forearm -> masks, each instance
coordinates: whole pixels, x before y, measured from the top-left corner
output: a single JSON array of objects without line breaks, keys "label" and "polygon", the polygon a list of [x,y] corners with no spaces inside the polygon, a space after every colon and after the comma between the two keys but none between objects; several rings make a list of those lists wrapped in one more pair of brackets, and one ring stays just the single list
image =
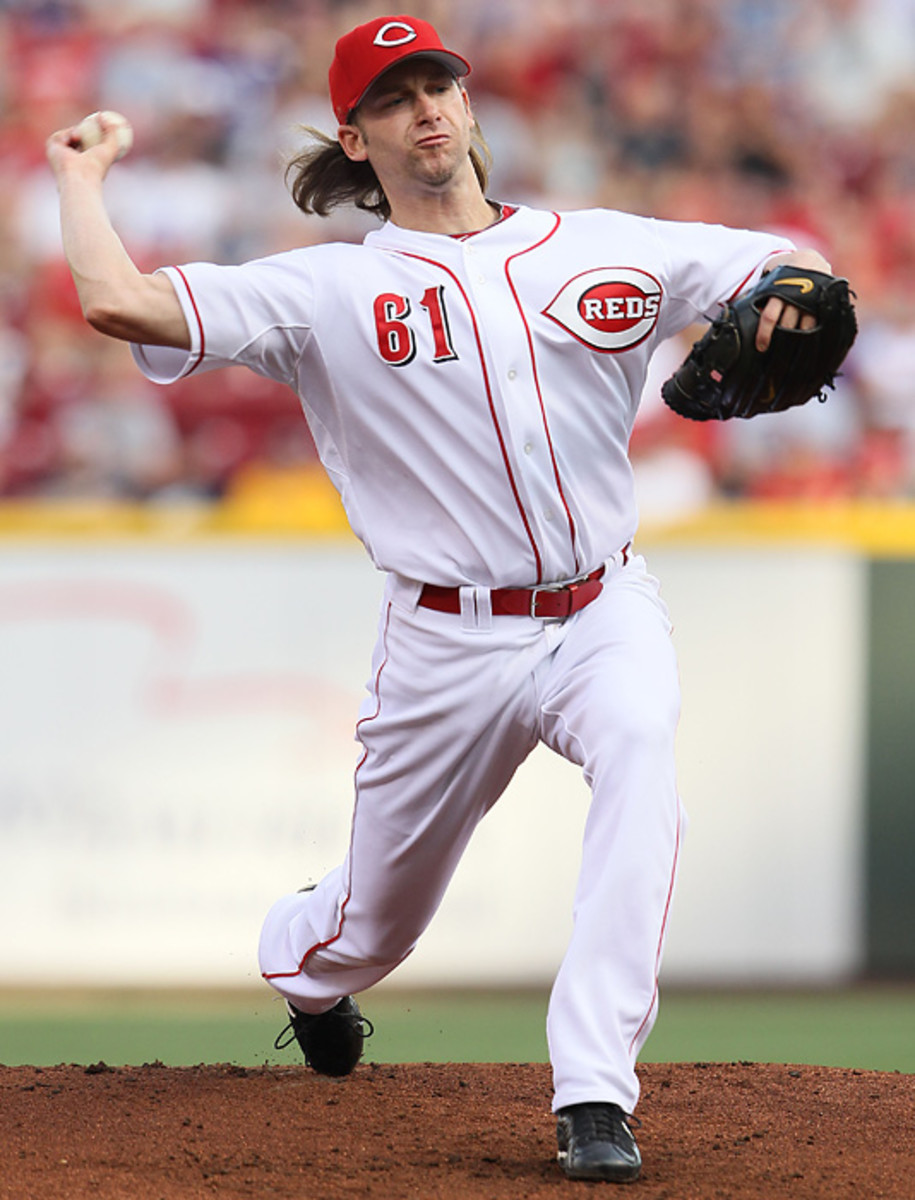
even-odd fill
[{"label": "forearm", "polygon": [[764,274],[782,265],[787,265],[820,271],[828,274],[832,274],[832,267],[828,260],[818,251],[812,248],[803,248],[791,252],[787,252],[773,256],[766,265]]},{"label": "forearm", "polygon": [[172,285],[165,275],[144,275],[132,260],[113,227],[105,206],[102,185],[109,163],[101,156],[102,146],[81,154],[67,145],[67,130],[49,139],[48,155],[58,186],[63,247],[85,317],[93,327],[110,336],[126,340],[188,348],[190,343],[186,321]]},{"label": "forearm", "polygon": [[129,256],[110,222],[102,197],[101,185],[71,173],[59,178],[60,220],[63,248],[77,291],[84,315],[91,325],[112,336],[125,336],[118,328],[119,314],[130,309],[129,298],[137,289],[141,274]]}]

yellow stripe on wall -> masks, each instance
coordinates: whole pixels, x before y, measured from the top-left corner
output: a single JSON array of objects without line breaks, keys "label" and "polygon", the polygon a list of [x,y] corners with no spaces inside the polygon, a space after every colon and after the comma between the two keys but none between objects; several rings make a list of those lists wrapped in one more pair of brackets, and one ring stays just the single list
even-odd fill
[{"label": "yellow stripe on wall", "polygon": [[[145,538],[170,540],[203,537],[291,536],[309,538],[351,538],[338,493],[319,470],[249,480],[219,503],[123,503],[99,501],[0,501],[0,539],[70,539]],[[915,502],[856,502],[827,504],[796,504],[739,502],[717,503],[677,521],[643,524],[637,540],[640,545],[744,545],[782,543],[811,543],[844,547],[872,557],[915,557]]]},{"label": "yellow stripe on wall", "polygon": [[894,557],[915,555],[915,502],[858,502],[819,504],[756,503],[740,502],[715,504],[680,521],[656,526],[645,524],[639,535],[641,540],[655,544],[689,543],[706,545],[792,543],[815,543],[854,550],[871,557]]},{"label": "yellow stripe on wall", "polygon": [[92,539],[123,538],[176,540],[198,537],[256,536],[352,537],[338,494],[320,470],[281,473],[275,472],[256,478],[249,474],[226,498],[216,503],[165,502],[129,503],[86,501],[0,502],[0,537],[19,539]]}]

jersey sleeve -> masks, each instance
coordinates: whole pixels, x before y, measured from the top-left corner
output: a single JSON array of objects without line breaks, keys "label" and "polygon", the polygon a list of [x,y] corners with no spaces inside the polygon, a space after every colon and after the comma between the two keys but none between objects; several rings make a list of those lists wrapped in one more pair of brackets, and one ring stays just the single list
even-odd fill
[{"label": "jersey sleeve", "polygon": [[666,288],[669,299],[662,336],[670,336],[699,319],[713,320],[720,314],[721,308],[756,282],[771,257],[794,250],[795,246],[790,240],[777,235],[691,222],[652,220],[652,225],[662,245],[666,269]]},{"label": "jersey sleeve", "polygon": [[313,326],[314,287],[311,274],[303,255],[283,254],[237,266],[197,263],[160,269],[172,283],[186,320],[191,342],[189,350],[169,347],[135,344],[131,347],[136,363],[147,377],[156,383],[170,383],[194,373],[231,365],[244,365],[261,375],[285,383],[291,383]]}]

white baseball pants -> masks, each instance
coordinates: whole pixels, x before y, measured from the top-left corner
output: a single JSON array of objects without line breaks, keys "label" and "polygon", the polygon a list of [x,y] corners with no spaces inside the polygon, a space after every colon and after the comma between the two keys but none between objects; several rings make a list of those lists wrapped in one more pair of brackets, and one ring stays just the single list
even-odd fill
[{"label": "white baseball pants", "polygon": [[[639,1096],[634,1062],[656,1019],[658,974],[684,822],[675,780],[674,743],[679,711],[679,683],[667,612],[642,557],[609,562],[602,592],[592,603],[564,622],[487,614],[485,589],[468,589],[462,617],[416,607],[419,586],[392,576],[383,603],[370,687],[356,731],[365,750],[357,769],[350,844],[344,862],[309,892],[282,897],[267,914],[260,942],[260,965],[265,978],[300,1011],[318,1012],[377,983],[407,957],[437,910],[452,874],[478,822],[506,788],[516,768],[539,740],[581,767],[592,792],[574,904],[574,929],[551,993],[547,1029],[554,1082],[554,1109],[583,1101],[613,1101],[631,1113]],[[557,820],[562,821],[562,797],[557,797]]]}]

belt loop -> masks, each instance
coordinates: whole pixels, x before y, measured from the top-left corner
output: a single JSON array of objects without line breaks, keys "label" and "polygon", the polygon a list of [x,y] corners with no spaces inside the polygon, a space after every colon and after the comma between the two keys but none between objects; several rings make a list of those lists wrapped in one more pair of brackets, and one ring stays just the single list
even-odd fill
[{"label": "belt loop", "polygon": [[472,632],[489,632],[492,628],[492,610],[490,592],[489,588],[470,586],[464,586],[459,589],[462,629]]}]

